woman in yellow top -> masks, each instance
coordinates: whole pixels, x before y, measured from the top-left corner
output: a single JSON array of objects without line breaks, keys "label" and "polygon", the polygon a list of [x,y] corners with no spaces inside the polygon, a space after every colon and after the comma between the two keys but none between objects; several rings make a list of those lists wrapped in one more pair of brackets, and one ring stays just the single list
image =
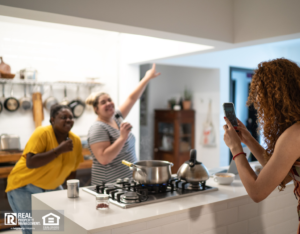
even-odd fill
[{"label": "woman in yellow top", "polygon": [[[76,170],[80,162],[83,161],[81,141],[79,137],[70,131],[74,124],[73,115],[69,107],[62,105],[56,105],[51,107],[50,116],[50,121],[51,125],[37,128],[32,135],[27,143],[23,152],[22,156],[13,169],[7,179],[7,186],[6,190],[10,206],[15,213],[22,212],[31,211],[31,196],[32,194],[62,189],[61,185],[72,171]],[[23,233],[32,233],[29,229],[23,229]]]}]

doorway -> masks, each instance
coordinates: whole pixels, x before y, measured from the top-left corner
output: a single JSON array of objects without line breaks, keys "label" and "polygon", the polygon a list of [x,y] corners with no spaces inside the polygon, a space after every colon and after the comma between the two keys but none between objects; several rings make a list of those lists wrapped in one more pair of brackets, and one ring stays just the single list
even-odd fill
[{"label": "doorway", "polygon": [[[257,132],[257,112],[253,106],[248,107],[246,104],[248,98],[250,85],[254,71],[253,69],[234,67],[230,67],[230,102],[234,103],[237,118],[244,124],[255,139],[259,142],[259,135]],[[256,158],[251,154],[248,161],[256,161]],[[232,155],[230,151],[229,164],[232,159]],[[247,146],[242,143],[243,148]]]}]

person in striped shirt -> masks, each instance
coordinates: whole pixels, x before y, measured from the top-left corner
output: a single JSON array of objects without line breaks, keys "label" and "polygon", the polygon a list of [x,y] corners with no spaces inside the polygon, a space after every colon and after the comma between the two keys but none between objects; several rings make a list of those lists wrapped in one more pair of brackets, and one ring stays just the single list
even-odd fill
[{"label": "person in striped shirt", "polygon": [[119,178],[131,177],[132,173],[127,167],[121,163],[124,160],[132,162],[136,162],[137,160],[135,149],[135,137],[131,132],[132,124],[123,122],[123,120],[129,113],[133,106],[142,94],[150,80],[160,75],[156,70],[155,64],[153,64],[152,68],[146,72],[144,78],[140,81],[138,85],[118,109],[115,109],[115,105],[108,93],[101,93],[88,97],[86,101],[86,105],[92,105],[97,116],[97,118],[90,128],[88,134],[88,147],[93,156],[93,160],[91,180],[91,185],[98,185],[102,182],[114,182]]}]

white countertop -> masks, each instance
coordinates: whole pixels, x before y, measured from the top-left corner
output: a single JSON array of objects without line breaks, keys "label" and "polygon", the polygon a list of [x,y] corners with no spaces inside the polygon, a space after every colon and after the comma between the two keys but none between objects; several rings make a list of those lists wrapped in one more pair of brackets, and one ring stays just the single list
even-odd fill
[{"label": "white countertop", "polygon": [[218,187],[219,190],[201,194],[150,204],[124,209],[110,203],[110,209],[106,211],[100,211],[95,209],[95,197],[92,195],[85,192],[80,189],[80,197],[75,199],[67,198],[67,190],[36,194],[33,194],[34,198],[45,204],[52,209],[57,210],[64,210],[65,217],[76,223],[88,232],[92,232],[134,224],[140,222],[151,220],[188,211],[189,209],[226,200],[248,196],[246,191],[242,183],[236,175],[236,178],[231,185],[219,185],[210,178],[207,182],[208,186]]}]

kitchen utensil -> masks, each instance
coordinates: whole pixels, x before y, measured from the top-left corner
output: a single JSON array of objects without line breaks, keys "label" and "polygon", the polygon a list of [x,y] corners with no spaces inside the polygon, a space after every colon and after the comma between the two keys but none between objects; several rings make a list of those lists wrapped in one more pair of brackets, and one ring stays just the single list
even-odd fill
[{"label": "kitchen utensil", "polygon": [[30,110],[32,107],[32,103],[30,98],[28,97],[27,96],[26,90],[27,90],[26,84],[24,84],[24,97],[19,100],[21,109],[27,111],[25,110]]},{"label": "kitchen utensil", "polygon": [[235,177],[235,174],[229,173],[216,173],[214,176],[214,181],[222,185],[227,185],[232,183]]},{"label": "kitchen utensil", "polygon": [[145,177],[147,176],[144,170],[138,167],[132,163],[129,162],[125,160],[122,160],[122,164],[126,165],[126,166],[130,167],[130,169],[137,172],[141,177]]},{"label": "kitchen utensil", "polygon": [[51,107],[52,106],[59,103],[58,102],[58,101],[53,95],[52,85],[50,85],[50,96],[44,101],[44,105],[43,103],[45,109],[49,111],[50,111]]},{"label": "kitchen utensil", "polygon": [[77,86],[77,99],[70,102],[68,105],[70,108],[73,114],[74,118],[79,118],[83,113],[85,109],[85,104],[84,102],[80,100],[79,95],[79,86]]},{"label": "kitchen utensil", "polygon": [[42,101],[42,94],[39,92],[34,92],[33,94],[32,92],[33,112],[33,116],[36,128],[42,125],[42,121],[44,120],[43,108]]},{"label": "kitchen utensil", "polygon": [[64,90],[64,98],[62,102],[59,103],[62,105],[68,105],[69,103],[69,101],[67,99],[67,90],[65,85]]},{"label": "kitchen utensil", "polygon": [[14,112],[17,111],[20,106],[20,105],[19,101],[15,98],[13,96],[13,83],[11,86],[11,96],[5,99],[4,104],[4,108],[10,112]]},{"label": "kitchen utensil", "polygon": [[0,137],[0,150],[20,150],[20,137],[17,135],[6,134],[2,134]]},{"label": "kitchen utensil", "polygon": [[[157,160],[149,160],[139,161],[135,163],[131,163],[124,160],[121,162],[125,165],[130,166],[130,169],[133,170],[133,179],[138,182],[144,184],[160,184],[167,183],[171,178],[171,168],[173,165],[173,163],[167,161]],[[139,168],[140,170],[136,169]]]},{"label": "kitchen utensil", "polygon": [[206,181],[209,177],[209,173],[207,169],[202,163],[197,161],[196,150],[194,149],[193,148],[190,152],[190,160],[185,162],[186,163],[182,164],[177,173],[177,177],[190,183],[198,183],[204,181]]}]

